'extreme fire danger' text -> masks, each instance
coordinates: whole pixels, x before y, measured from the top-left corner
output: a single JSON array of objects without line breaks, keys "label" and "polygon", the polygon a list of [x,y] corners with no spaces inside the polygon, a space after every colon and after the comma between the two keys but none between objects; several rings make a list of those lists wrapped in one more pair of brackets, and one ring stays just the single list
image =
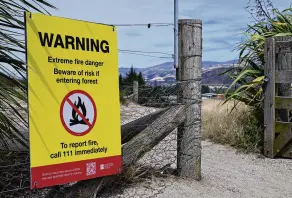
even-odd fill
[{"label": "'extreme fire danger' text", "polygon": [[[54,75],[58,75],[62,77],[56,77],[56,83],[61,84],[74,84],[81,85],[79,84],[92,85],[96,85],[99,83],[98,78],[100,75],[100,71],[93,71],[95,70],[89,68],[87,69],[78,70],[70,69],[62,69],[54,68],[53,73],[54,71]],[[104,65],[104,62],[93,61],[85,60],[87,61],[80,60],[76,58],[74,60],[70,59],[68,59],[52,58],[50,55],[48,58],[48,62],[52,63],[69,64],[83,65],[99,67]]]}]

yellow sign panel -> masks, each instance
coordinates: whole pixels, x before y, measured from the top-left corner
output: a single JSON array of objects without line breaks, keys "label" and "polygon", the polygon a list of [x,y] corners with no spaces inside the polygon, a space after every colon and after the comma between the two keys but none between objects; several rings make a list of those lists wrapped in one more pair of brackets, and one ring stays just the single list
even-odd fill
[{"label": "yellow sign panel", "polygon": [[25,13],[26,27],[28,87],[29,122],[32,188],[37,188],[119,173],[121,165],[121,145],[118,66],[117,32],[114,26],[99,24],[39,14]]}]

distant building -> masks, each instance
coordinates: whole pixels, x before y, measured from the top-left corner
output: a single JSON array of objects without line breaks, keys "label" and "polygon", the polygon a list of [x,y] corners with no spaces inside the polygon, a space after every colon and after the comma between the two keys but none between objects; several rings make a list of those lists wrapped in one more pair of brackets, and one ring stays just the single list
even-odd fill
[{"label": "distant building", "polygon": [[203,100],[206,99],[214,99],[221,100],[225,99],[225,98],[224,94],[209,93],[204,93],[206,94],[202,94],[202,98]]},{"label": "distant building", "polygon": [[224,100],[225,98],[224,94],[217,94],[216,99],[220,100]]},{"label": "distant building", "polygon": [[216,93],[206,93],[202,94],[202,99],[215,99],[217,95]]},{"label": "distant building", "polygon": [[172,83],[176,82],[176,79],[173,77],[165,77],[164,79],[166,83]]}]

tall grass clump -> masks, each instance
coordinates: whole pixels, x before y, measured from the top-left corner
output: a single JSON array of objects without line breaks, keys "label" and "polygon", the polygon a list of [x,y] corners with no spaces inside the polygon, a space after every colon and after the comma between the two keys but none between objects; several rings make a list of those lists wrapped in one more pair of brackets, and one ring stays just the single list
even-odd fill
[{"label": "tall grass clump", "polygon": [[249,152],[260,152],[261,138],[260,139],[261,129],[257,119],[254,115],[253,109],[249,107],[242,103],[237,105],[236,109],[230,112],[230,110],[233,106],[232,102],[227,103],[223,105],[220,104],[220,101],[214,100],[203,100],[202,119],[202,133],[204,139],[208,139],[216,143],[227,145]]}]

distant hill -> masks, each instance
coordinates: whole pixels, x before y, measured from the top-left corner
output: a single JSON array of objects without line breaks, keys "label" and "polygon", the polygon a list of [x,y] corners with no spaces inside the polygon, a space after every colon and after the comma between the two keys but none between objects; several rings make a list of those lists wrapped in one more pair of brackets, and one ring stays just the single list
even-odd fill
[{"label": "distant hill", "polygon": [[[172,84],[176,79],[176,70],[173,65],[173,62],[166,62],[161,64],[149,67],[141,68],[134,68],[136,72],[142,72],[143,76],[148,83],[151,84]],[[233,65],[238,60],[232,60],[224,62],[204,61],[202,63],[202,76],[203,78],[202,83],[205,84],[224,84],[226,83],[228,84],[232,81],[226,76],[217,76],[221,73],[225,71]],[[131,68],[119,68],[119,73],[123,76],[127,75],[126,74],[130,69]]]},{"label": "distant hill", "polygon": [[218,67],[220,68],[215,68],[211,70],[209,70],[205,72],[203,72],[202,77],[202,84],[210,84],[214,85],[215,84],[217,85],[230,84],[232,83],[232,79],[231,79],[226,75],[218,76],[222,73],[226,71],[230,68],[222,67],[223,68]]},{"label": "distant hill", "polygon": [[202,64],[203,67],[211,67],[215,65],[232,65],[238,62],[238,60],[228,60],[230,61],[221,62],[207,61],[203,61]]}]

